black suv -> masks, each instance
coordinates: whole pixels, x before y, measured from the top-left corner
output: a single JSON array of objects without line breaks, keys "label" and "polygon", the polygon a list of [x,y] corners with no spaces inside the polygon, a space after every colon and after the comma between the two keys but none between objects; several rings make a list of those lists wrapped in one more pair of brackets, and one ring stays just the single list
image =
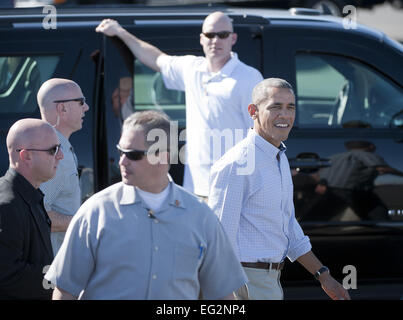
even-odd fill
[{"label": "black suv", "polygon": [[[350,288],[352,298],[400,299],[403,294],[403,140],[403,46],[379,32],[360,26],[350,25],[340,18],[319,15],[314,11],[298,10],[280,11],[222,8],[233,20],[239,40],[234,48],[242,61],[260,70],[265,77],[281,77],[293,84],[297,97],[297,115],[295,124],[286,145],[294,180],[296,216],[305,232],[310,237],[315,252],[339,281]],[[199,41],[202,22],[206,15],[220,8],[134,8],[126,7],[105,9],[97,7],[77,9],[72,8],[58,9],[54,18],[40,8],[0,10],[0,175],[9,167],[5,139],[9,127],[19,118],[39,116],[35,95],[41,83],[52,77],[71,78],[80,85],[90,106],[81,131],[73,134],[71,141],[78,155],[83,199],[119,180],[118,155],[115,146],[119,139],[123,119],[131,112],[156,108],[164,110],[178,125],[181,130],[185,128],[184,93],[165,89],[160,75],[141,64],[118,39],[106,37],[93,31],[103,18],[114,18],[128,30],[170,54],[203,54]],[[286,299],[326,298],[309,273],[296,264],[287,263],[282,276]],[[182,183],[183,165],[172,165],[171,174],[177,183]],[[178,132],[179,148],[183,147],[185,138]]]}]

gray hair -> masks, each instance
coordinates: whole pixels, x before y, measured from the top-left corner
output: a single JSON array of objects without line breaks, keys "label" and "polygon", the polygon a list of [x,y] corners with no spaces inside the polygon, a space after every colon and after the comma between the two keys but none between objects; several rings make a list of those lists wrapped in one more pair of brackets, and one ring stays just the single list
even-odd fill
[{"label": "gray hair", "polygon": [[256,85],[253,90],[252,95],[252,103],[257,106],[261,103],[267,99],[268,93],[268,89],[271,88],[277,88],[288,89],[295,95],[292,87],[290,83],[283,79],[277,78],[267,78],[269,79],[265,79]]},{"label": "gray hair", "polygon": [[[161,111],[153,110],[149,110],[147,111],[135,112],[125,119],[122,130],[143,130],[145,139],[144,143],[148,149],[152,145],[158,141],[160,143],[165,143],[169,152],[170,136],[170,119],[168,115]],[[154,129],[161,130],[163,135],[165,135],[166,141],[160,141],[162,135],[156,135],[154,140],[149,139],[151,135],[148,134]]]}]

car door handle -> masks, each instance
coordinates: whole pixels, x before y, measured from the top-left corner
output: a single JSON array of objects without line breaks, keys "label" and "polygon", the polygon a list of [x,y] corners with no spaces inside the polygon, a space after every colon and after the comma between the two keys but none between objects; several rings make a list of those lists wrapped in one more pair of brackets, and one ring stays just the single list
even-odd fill
[{"label": "car door handle", "polygon": [[300,153],[294,158],[290,158],[289,161],[290,167],[291,169],[295,169],[298,171],[308,172],[312,172],[321,169],[319,168],[330,167],[331,163],[329,159],[320,158],[318,154],[314,153]]}]

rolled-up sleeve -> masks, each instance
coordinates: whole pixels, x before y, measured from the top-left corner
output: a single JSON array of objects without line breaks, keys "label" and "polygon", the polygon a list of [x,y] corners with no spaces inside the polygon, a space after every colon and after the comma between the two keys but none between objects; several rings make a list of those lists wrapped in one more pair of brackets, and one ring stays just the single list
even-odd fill
[{"label": "rolled-up sleeve", "polygon": [[289,234],[290,246],[288,251],[287,256],[292,263],[301,256],[310,251],[312,248],[309,237],[305,235],[300,225],[296,219],[294,209],[292,205],[292,216],[289,222]]}]

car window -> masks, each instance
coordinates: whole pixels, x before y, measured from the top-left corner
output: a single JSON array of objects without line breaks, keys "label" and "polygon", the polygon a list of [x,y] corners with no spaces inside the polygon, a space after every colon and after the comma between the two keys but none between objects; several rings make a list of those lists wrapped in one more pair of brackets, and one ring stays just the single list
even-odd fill
[{"label": "car window", "polygon": [[298,127],[316,127],[323,128],[352,127],[385,128],[389,127],[394,116],[403,109],[403,90],[379,72],[358,61],[344,57],[330,55],[301,53],[296,55],[296,70],[298,113]]},{"label": "car window", "polygon": [[133,80],[129,77],[120,79],[120,98],[123,94],[129,96],[124,100],[125,102],[122,107],[122,118],[124,119],[135,111],[142,111],[155,109],[164,111],[172,120],[177,120],[180,127],[185,126],[185,94],[181,91],[167,89],[164,84],[161,73],[155,71],[146,66],[137,59],[134,64],[134,73]]},{"label": "car window", "polygon": [[0,114],[15,113],[31,113],[35,112],[37,108],[36,95],[41,84],[52,76],[59,61],[60,57],[56,56],[0,56]]}]

